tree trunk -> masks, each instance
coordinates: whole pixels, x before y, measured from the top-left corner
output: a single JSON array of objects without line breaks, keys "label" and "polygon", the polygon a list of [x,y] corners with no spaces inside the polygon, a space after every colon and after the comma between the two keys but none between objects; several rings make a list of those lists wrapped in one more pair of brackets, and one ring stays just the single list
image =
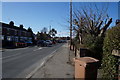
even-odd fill
[{"label": "tree trunk", "polygon": [[82,35],[83,34],[79,33],[79,44],[82,44]]}]

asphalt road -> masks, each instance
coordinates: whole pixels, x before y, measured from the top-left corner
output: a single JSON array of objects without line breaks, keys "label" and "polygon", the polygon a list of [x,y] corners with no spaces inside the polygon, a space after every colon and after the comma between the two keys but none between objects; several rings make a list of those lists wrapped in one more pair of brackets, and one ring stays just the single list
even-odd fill
[{"label": "asphalt road", "polygon": [[2,53],[2,77],[5,78],[26,78],[27,74],[28,75],[36,68],[41,64],[42,64],[42,62],[43,58],[44,58],[50,54],[52,53],[63,45],[64,44],[57,44],[55,45],[51,46],[53,47],[35,47],[37,46],[31,47],[22,48],[14,49],[7,49],[3,52]]}]

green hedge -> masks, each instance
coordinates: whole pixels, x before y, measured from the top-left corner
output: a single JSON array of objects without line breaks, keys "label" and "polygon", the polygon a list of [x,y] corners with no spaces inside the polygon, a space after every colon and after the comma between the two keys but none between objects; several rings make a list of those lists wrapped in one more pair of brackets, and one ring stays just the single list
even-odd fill
[{"label": "green hedge", "polygon": [[103,49],[102,51],[103,43],[103,37],[95,36],[90,35],[86,35],[86,37],[85,35],[83,39],[83,43],[88,49],[89,47],[89,50],[93,53],[90,55],[94,55],[91,57],[93,57],[100,60],[101,62],[102,57]]},{"label": "green hedge", "polygon": [[102,67],[103,73],[103,78],[108,78],[110,80],[114,80],[116,76],[117,71],[115,70],[117,69],[116,65],[117,61],[116,56],[115,58],[112,54],[112,50],[115,49],[120,50],[120,25],[117,26],[112,28],[107,31],[106,36],[104,40],[103,53]]}]

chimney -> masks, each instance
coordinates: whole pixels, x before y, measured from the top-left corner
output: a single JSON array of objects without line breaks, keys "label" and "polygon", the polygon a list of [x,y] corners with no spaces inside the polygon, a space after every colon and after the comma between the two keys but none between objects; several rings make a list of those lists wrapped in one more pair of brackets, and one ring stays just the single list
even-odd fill
[{"label": "chimney", "polygon": [[14,26],[14,22],[12,21],[11,20],[9,24],[11,28],[12,27]]},{"label": "chimney", "polygon": [[23,29],[23,25],[20,25],[20,29]]}]

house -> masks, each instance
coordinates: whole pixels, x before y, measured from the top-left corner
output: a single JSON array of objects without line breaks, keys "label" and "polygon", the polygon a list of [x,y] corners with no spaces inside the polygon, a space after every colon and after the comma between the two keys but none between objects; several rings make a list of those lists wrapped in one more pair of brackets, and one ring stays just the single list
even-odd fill
[{"label": "house", "polygon": [[32,41],[32,34],[34,34],[30,31],[24,28],[23,29],[23,25],[18,26],[20,27],[15,26],[13,21],[9,21],[11,22],[8,24],[0,22],[0,28],[2,31],[2,33],[0,33],[1,35],[2,45],[3,47],[10,46],[15,46],[15,43],[23,41]]}]

